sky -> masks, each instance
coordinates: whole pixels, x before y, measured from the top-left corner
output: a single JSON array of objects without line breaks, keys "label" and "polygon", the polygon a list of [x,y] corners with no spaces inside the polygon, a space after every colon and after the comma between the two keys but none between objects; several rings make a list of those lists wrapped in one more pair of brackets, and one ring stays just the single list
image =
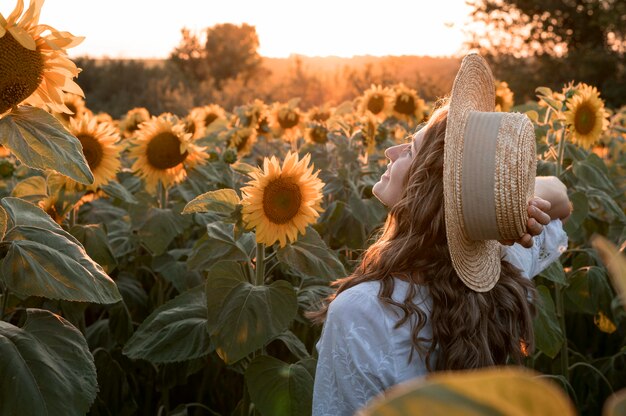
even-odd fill
[{"label": "sky", "polygon": [[[94,58],[106,56],[112,58],[165,58],[179,43],[182,37],[180,31],[184,27],[198,31],[220,23],[249,24],[255,26],[260,41],[259,54],[268,57],[287,57],[292,54],[312,56],[333,56],[348,57],[356,55],[418,55],[449,56],[457,53],[464,39],[461,29],[468,18],[470,9],[463,0],[359,0],[319,0],[313,1],[281,0],[109,0],[101,2],[82,0],[45,0],[39,22],[85,38],[82,44],[67,51],[71,57],[87,55]],[[17,0],[0,0],[0,13],[7,17],[13,9]]]}]

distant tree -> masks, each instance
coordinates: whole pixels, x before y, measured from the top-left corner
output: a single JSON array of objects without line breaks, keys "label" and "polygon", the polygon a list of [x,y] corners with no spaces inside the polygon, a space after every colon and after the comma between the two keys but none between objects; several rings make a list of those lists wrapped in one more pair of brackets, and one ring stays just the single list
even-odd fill
[{"label": "distant tree", "polygon": [[190,82],[201,83],[210,79],[219,90],[226,80],[240,78],[246,83],[259,72],[263,60],[258,53],[259,41],[255,27],[244,23],[239,26],[229,23],[223,23],[208,28],[203,32],[206,36],[204,42],[199,35],[185,28],[181,30],[182,38],[179,44],[170,54],[170,60],[188,77]]},{"label": "distant tree", "polygon": [[188,80],[196,83],[206,79],[209,75],[209,69],[206,62],[206,53],[199,35],[190,31],[190,30],[184,27],[181,31],[182,38],[178,45],[170,54],[169,59],[185,76]]},{"label": "distant tree", "polygon": [[258,53],[259,41],[255,27],[244,23],[240,26],[228,23],[216,25],[207,29],[207,34],[205,46],[205,55],[208,65],[210,74],[219,86],[226,79],[236,78],[240,74],[246,79],[251,78],[260,67],[262,60]]},{"label": "distant tree", "polygon": [[585,82],[597,86],[610,104],[616,106],[626,102],[626,70],[625,66],[626,38],[626,2],[622,0],[467,0],[473,8],[472,16],[474,20],[484,25],[484,30],[478,29],[471,34],[466,46],[478,49],[489,59],[496,69],[496,76],[506,79],[513,88],[524,95],[535,97],[531,89],[542,83],[554,87],[572,80]]}]

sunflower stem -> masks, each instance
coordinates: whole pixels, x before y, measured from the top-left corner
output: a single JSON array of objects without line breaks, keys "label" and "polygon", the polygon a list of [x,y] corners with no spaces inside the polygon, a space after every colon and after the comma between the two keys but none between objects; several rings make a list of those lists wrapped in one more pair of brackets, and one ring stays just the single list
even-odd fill
[{"label": "sunflower stem", "polygon": [[256,258],[256,280],[255,282],[257,286],[262,286],[264,282],[265,268],[265,248],[263,243],[257,243]]},{"label": "sunflower stem", "polygon": [[168,197],[167,193],[167,189],[159,179],[158,184],[158,189],[159,205],[161,209],[166,209],[167,205],[167,197]]},{"label": "sunflower stem", "polygon": [[0,322],[4,317],[4,315],[8,305],[9,294],[10,291],[8,287],[6,287],[4,292],[3,294],[3,298],[2,305],[0,311]]},{"label": "sunflower stem", "polygon": [[69,220],[68,218],[69,223],[69,227],[72,228],[75,224],[76,226],[77,208],[74,206],[70,211],[69,216]]},{"label": "sunflower stem", "polygon": [[563,127],[558,145],[558,158],[556,168],[556,176],[559,177],[563,171],[563,164],[565,145],[565,127]]}]

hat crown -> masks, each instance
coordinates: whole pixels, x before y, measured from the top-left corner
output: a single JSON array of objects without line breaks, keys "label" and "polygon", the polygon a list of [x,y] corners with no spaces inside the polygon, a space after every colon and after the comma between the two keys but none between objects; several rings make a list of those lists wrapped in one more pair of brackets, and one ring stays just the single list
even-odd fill
[{"label": "hat crown", "polygon": [[525,206],[526,201],[531,198],[534,191],[535,151],[534,129],[527,116],[517,113],[504,113],[471,111],[468,116],[463,137],[463,152],[461,184],[462,211],[465,231],[469,240],[502,240],[518,239],[524,234],[527,217]]}]

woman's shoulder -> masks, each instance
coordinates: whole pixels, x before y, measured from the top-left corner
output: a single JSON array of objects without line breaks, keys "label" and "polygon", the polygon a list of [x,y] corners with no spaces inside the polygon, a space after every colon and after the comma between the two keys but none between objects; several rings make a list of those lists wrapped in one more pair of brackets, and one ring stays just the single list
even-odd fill
[{"label": "woman's shoulder", "polygon": [[379,302],[378,295],[381,285],[379,281],[365,281],[357,284],[339,293],[330,304],[329,308],[329,312],[341,310],[361,310],[365,308],[371,308],[373,304],[377,304]]}]

